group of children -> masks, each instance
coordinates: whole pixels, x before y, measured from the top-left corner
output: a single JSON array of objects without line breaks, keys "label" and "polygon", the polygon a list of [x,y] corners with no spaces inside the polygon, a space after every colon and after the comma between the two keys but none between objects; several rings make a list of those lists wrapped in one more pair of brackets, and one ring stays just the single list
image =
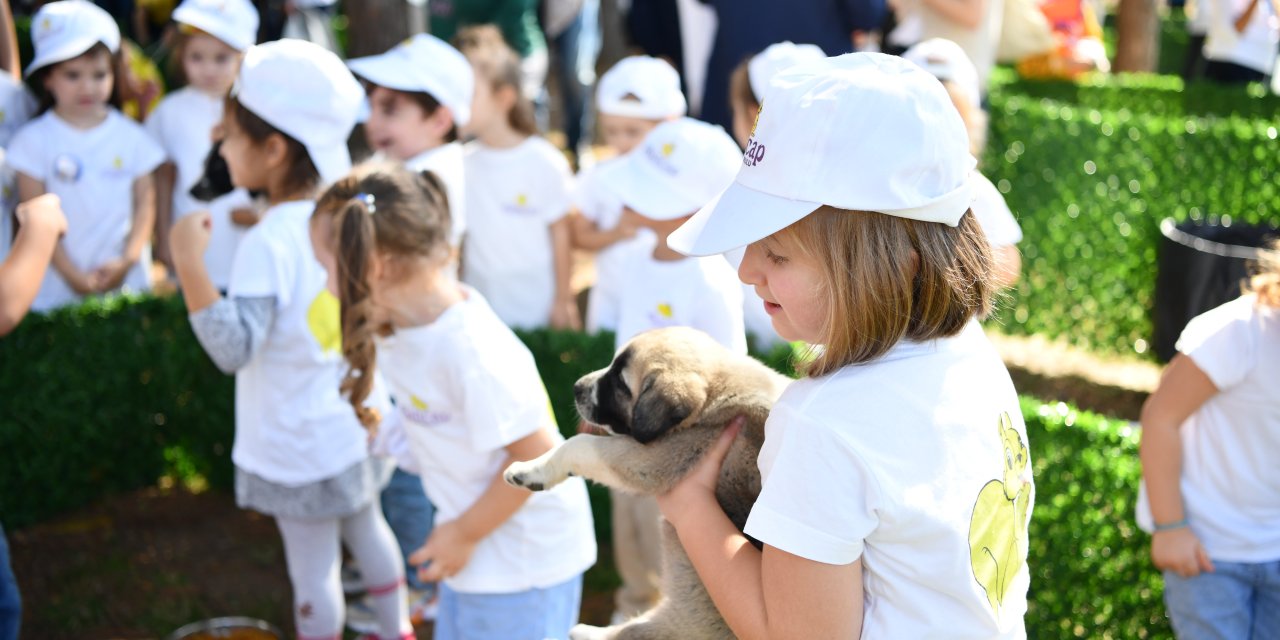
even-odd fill
[{"label": "group of children", "polygon": [[[871,53],[827,58],[787,43],[748,62],[737,136],[687,117],[676,71],[660,59],[628,58],[600,79],[601,131],[618,156],[573,181],[563,156],[535,132],[518,59],[491,27],[464,31],[453,46],[422,34],[381,55],[344,62],[315,44],[289,40],[253,45],[256,17],[247,0],[186,0],[174,14],[184,35],[179,54],[189,85],[166,100],[143,128],[113,108],[110,57],[120,37],[107,15],[85,1],[49,3],[34,19],[35,59],[26,70],[41,111],[8,144],[21,202],[57,194],[68,222],[34,306],[43,310],[126,285],[145,290],[157,194],[166,235],[157,246],[181,286],[195,336],[217,366],[236,377],[235,483],[237,504],[273,516],[283,537],[300,638],[339,638],[343,629],[342,546],[353,556],[370,603],[372,638],[405,638],[413,634],[407,587],[438,584],[436,638],[564,638],[577,619],[584,571],[597,560],[590,507],[580,478],[535,495],[502,482],[504,468],[554,448],[562,439],[532,357],[511,327],[575,327],[579,314],[569,283],[571,247],[599,250],[598,279],[588,302],[587,328],[614,330],[619,347],[639,332],[674,324],[702,329],[733,351],[745,352],[747,316],[778,339],[822,346],[774,411],[761,461],[765,487],[746,533],[765,544],[761,552],[716,509],[712,489],[722,446],[676,490],[654,503],[614,496],[623,557],[655,556],[657,509],[671,522],[727,622],[740,637],[767,637],[780,630],[804,637],[958,635],[1019,637],[1026,603],[1026,530],[1032,496],[1025,432],[1009,377],[978,325],[995,289],[991,246],[972,210],[974,166],[968,129],[943,84],[911,61]],[[399,532],[384,493],[394,473],[418,495],[394,508],[429,515]],[[216,159],[224,161],[232,190],[208,202],[189,194]],[[381,161],[352,169],[347,137],[361,118]],[[624,616],[641,612],[659,595],[642,587],[619,604]],[[652,561],[634,570],[643,580],[659,571]]]}]

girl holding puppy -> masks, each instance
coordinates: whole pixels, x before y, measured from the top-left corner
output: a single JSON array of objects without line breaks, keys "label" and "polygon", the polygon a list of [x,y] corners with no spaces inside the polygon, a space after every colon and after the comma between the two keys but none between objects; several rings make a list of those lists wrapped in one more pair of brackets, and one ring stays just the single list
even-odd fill
[{"label": "girl holding puppy", "polygon": [[531,354],[476,290],[460,283],[451,275],[450,222],[442,182],[431,173],[412,173],[396,166],[361,168],[329,189],[317,205],[312,231],[318,257],[328,270],[341,302],[343,350],[349,367],[342,385],[357,413],[364,416],[375,369],[387,379],[425,489],[436,510],[436,523],[430,535],[410,557],[424,581],[441,581],[439,607],[434,629],[436,640],[534,640],[565,638],[578,616],[583,572],[595,562],[596,551],[585,485],[579,478],[537,495],[505,484],[501,474],[511,462],[535,458],[563,441]]},{"label": "girl holding puppy", "polygon": [[763,487],[744,531],[764,544],[759,552],[716,507],[713,488],[734,427],[695,471],[659,502],[721,613],[740,638],[811,637],[815,638],[888,637],[1016,638],[1025,636],[1027,525],[1033,493],[1023,422],[1009,375],[976,321],[990,308],[990,251],[971,212],[968,179],[973,166],[963,125],[939,82],[913,64],[881,54],[850,54],[793,67],[777,76],[768,88],[736,183],[670,237],[670,246],[689,255],[709,255],[748,245],[738,276],[755,287],[781,336],[820,345],[801,379],[792,384],[772,409],[759,462]]}]

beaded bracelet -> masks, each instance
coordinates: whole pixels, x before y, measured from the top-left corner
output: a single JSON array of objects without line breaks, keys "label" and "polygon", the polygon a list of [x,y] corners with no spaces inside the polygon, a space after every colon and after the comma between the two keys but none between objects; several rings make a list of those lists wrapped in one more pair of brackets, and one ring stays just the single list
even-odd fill
[{"label": "beaded bracelet", "polygon": [[1188,526],[1188,521],[1184,518],[1178,521],[1165,524],[1156,524],[1154,527],[1154,532],[1161,532],[1184,528]]}]

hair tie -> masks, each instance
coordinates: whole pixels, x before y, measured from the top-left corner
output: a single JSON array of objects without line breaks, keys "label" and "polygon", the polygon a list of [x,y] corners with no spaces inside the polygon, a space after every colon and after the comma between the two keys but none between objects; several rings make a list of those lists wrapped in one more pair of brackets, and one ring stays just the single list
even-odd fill
[{"label": "hair tie", "polygon": [[364,203],[369,214],[372,215],[376,213],[376,200],[373,194],[363,192],[359,192],[353,198]]}]

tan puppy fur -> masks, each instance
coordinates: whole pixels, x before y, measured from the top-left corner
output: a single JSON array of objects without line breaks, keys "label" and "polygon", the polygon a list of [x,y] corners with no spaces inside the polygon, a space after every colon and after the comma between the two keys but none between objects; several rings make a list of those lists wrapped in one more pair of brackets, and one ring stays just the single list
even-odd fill
[{"label": "tan puppy fur", "polygon": [[[507,483],[537,491],[549,489],[571,476],[579,476],[622,491],[650,495],[665,493],[690,471],[735,416],[744,415],[747,422],[725,458],[716,492],[718,503],[741,532],[762,485],[756,461],[764,438],[764,422],[772,405],[790,380],[750,357],[732,353],[702,332],[683,327],[648,331],[630,341],[607,368],[584,376],[575,385],[575,401],[582,418],[611,432],[609,436],[577,435],[535,460],[513,463],[504,474]],[[663,523],[663,599],[654,608],[623,624],[606,628],[579,625],[570,632],[573,640],[728,639],[734,637],[705,590],[670,524]]]}]

